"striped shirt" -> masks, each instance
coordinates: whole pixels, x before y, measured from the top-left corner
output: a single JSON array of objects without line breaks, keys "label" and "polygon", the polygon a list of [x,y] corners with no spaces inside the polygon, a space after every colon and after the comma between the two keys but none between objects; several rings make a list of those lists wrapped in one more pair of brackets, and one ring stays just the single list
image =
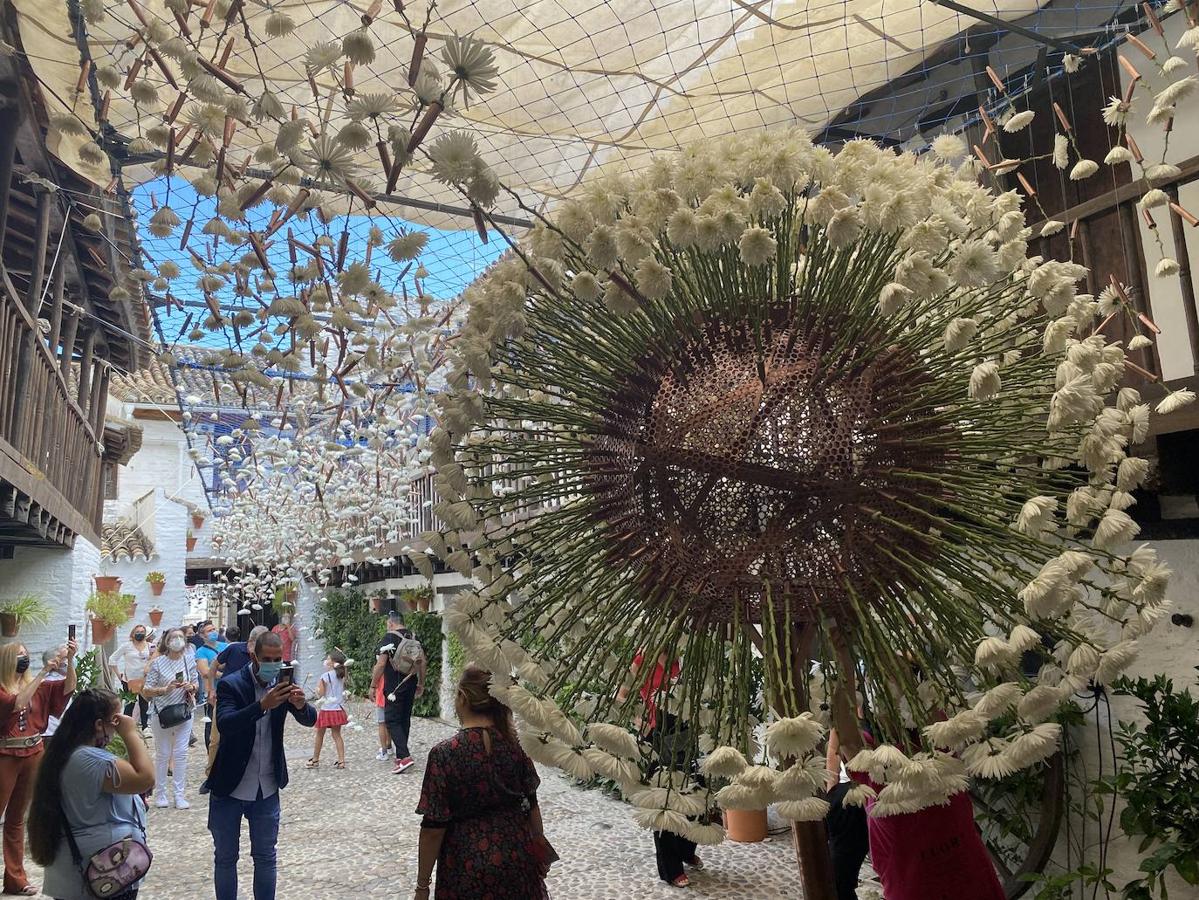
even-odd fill
[{"label": "striped shirt", "polygon": [[170,705],[185,702],[186,696],[183,686],[188,683],[196,683],[197,675],[194,656],[186,652],[180,659],[172,659],[167,655],[157,656],[151,663],[146,676],[145,683],[147,687],[158,688],[176,684],[176,673],[183,673],[183,679],[179,686],[160,696],[153,698],[155,709],[160,710]]}]

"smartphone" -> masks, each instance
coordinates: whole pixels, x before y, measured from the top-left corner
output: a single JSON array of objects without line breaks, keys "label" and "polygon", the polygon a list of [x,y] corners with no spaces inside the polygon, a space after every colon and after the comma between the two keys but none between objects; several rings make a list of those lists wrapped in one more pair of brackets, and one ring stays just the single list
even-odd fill
[{"label": "smartphone", "polygon": [[76,625],[73,623],[68,623],[68,639],[72,641],[76,640]]},{"label": "smartphone", "polygon": [[294,674],[295,668],[293,663],[285,663],[280,669],[277,683],[281,685],[285,684],[290,685],[294,684]]},{"label": "smartphone", "polygon": [[179,671],[175,673],[175,679],[176,683],[183,683],[184,679],[184,675],[183,671]]}]

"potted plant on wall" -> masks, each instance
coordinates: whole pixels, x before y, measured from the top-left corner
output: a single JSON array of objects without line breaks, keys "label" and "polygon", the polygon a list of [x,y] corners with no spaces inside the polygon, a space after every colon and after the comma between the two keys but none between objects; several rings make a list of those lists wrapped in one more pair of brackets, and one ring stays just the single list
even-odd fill
[{"label": "potted plant on wall", "polygon": [[186,550],[190,553],[194,551],[197,541],[195,534],[189,528],[186,538]]},{"label": "potted plant on wall", "polygon": [[96,592],[113,592],[118,591],[121,585],[121,578],[114,576],[97,574],[93,576]]},{"label": "potted plant on wall", "polygon": [[92,643],[102,644],[112,637],[115,629],[130,619],[128,596],[115,591],[102,592],[98,591],[90,595],[85,605],[85,609],[89,613],[92,627]]},{"label": "potted plant on wall", "polygon": [[148,615],[151,625],[158,627],[161,623],[164,612],[161,608],[155,605],[150,608]]},{"label": "potted plant on wall", "polygon": [[372,595],[369,599],[371,613],[380,614],[391,610],[391,599],[385,592]]},{"label": "potted plant on wall", "polygon": [[51,607],[38,596],[31,594],[25,594],[15,598],[0,601],[0,631],[4,637],[14,637],[18,635],[22,624],[43,625],[47,623],[52,612]]},{"label": "potted plant on wall", "polygon": [[159,571],[151,571],[147,573],[145,580],[150,585],[153,596],[161,596],[165,586],[165,574]]},{"label": "potted plant on wall", "polygon": [[196,510],[191,513],[191,519],[193,528],[198,529],[202,528],[206,517],[202,511]]}]

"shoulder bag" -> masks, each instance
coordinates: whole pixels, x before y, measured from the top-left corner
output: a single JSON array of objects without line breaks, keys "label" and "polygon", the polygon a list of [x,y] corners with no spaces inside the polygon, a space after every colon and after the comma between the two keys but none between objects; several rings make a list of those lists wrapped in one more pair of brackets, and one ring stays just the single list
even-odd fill
[{"label": "shoulder bag", "polygon": [[[96,852],[85,862],[73,834],[73,829],[64,811],[60,809],[64,833],[74,861],[81,873],[85,888],[89,895],[99,900],[120,895],[146,876],[154,856],[145,843],[132,836],[126,837]],[[139,814],[139,825],[144,836],[145,832],[144,818]],[[134,809],[138,809],[137,800],[133,799]]]},{"label": "shoulder bag", "polygon": [[[553,863],[559,860],[560,856],[543,833],[539,835],[533,833],[531,821],[528,821],[531,843],[532,856],[537,864],[542,878],[547,876]],[[489,777],[497,792],[513,800],[512,805],[520,809],[528,817],[531,812],[531,803],[527,795],[513,791],[497,779],[493,767],[489,772]],[[484,728],[483,739],[486,754],[490,757],[492,749],[490,730]]]},{"label": "shoulder bag", "polygon": [[[159,723],[160,727],[167,729],[175,727],[192,718],[193,710],[189,702],[185,701],[156,708]],[[183,656],[185,680],[190,681],[191,676],[188,671],[188,664],[187,655]]]}]

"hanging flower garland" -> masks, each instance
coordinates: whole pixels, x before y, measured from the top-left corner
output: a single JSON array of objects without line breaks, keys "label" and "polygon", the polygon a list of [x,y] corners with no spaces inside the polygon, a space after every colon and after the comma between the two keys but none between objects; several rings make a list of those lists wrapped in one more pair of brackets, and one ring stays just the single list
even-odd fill
[{"label": "hanging flower garland", "polygon": [[[977,165],[893,153],[857,140],[835,154],[785,130],[712,141],[656,161],[640,178],[603,180],[563,207],[475,289],[431,443],[447,530],[421,536],[431,549],[480,584],[447,614],[471,655],[496,673],[491,692],[518,713],[529,754],[583,779],[597,772],[623,783],[645,827],[668,828],[701,841],[720,840],[706,812],[781,803],[783,814],[802,821],[822,817],[823,761],[816,752],[832,707],[867,704],[881,745],[851,762],[883,786],[874,814],[904,812],[945,801],[971,776],[997,777],[1042,761],[1057,747],[1057,726],[1046,722],[1061,702],[1092,680],[1107,684],[1134,659],[1138,640],[1162,614],[1167,571],[1149,548],[1125,549],[1138,528],[1126,512],[1147,468],[1126,449],[1145,439],[1151,410],[1135,389],[1121,388],[1126,351],[1091,331],[1098,301],[1076,292],[1082,266],[1027,257],[1028,230],[1015,193],[995,195],[976,184]],[[625,728],[646,700],[695,731],[706,788],[682,759],[646,780],[635,763],[643,751]],[[758,656],[770,718],[764,766],[749,715]],[[681,662],[679,677],[642,689],[656,659]],[[1037,678],[1025,679],[1018,663],[1031,650],[1044,654]]]}]

